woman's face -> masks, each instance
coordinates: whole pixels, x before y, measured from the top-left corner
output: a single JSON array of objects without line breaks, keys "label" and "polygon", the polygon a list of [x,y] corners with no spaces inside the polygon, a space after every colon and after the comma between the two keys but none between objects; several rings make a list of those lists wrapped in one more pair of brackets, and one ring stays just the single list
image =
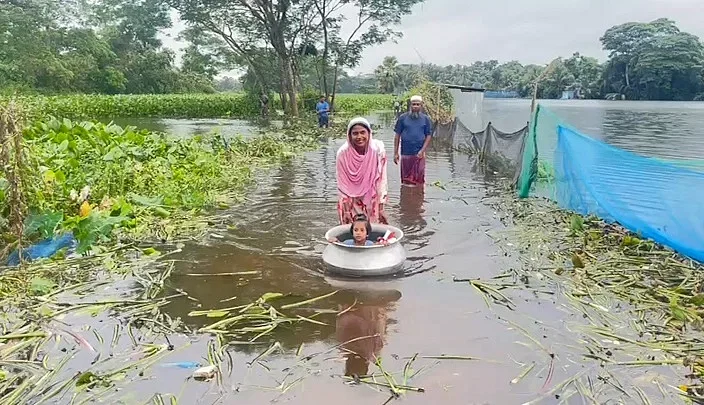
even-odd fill
[{"label": "woman's face", "polygon": [[350,137],[353,145],[358,148],[366,148],[369,138],[369,131],[362,125],[357,125],[353,126],[350,132]]}]

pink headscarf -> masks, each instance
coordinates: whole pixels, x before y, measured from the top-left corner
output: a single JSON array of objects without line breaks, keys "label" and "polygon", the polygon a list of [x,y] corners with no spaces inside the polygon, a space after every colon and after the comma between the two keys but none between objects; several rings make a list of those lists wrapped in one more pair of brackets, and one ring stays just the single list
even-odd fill
[{"label": "pink headscarf", "polygon": [[[365,205],[371,209],[370,205],[377,200],[377,188],[382,175],[382,167],[380,167],[380,152],[373,141],[371,127],[370,123],[361,116],[350,121],[347,130],[347,142],[341,146],[337,153],[336,172],[337,183],[339,192],[345,196],[362,198]],[[352,129],[356,125],[363,125],[369,132],[369,138],[365,154],[359,154],[352,143],[350,134]]]}]

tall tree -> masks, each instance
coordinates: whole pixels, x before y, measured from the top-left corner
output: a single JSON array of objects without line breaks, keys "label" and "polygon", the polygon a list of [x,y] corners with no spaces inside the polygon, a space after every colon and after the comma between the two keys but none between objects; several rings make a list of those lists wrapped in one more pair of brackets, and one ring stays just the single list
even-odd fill
[{"label": "tall tree", "polygon": [[[317,20],[311,21],[309,33],[317,34],[316,42],[322,43],[320,47],[322,51],[319,60],[321,83],[321,87],[324,94],[331,95],[331,109],[334,109],[334,101],[342,69],[358,67],[362,52],[368,47],[401,37],[401,33],[393,28],[400,23],[403,16],[411,13],[413,6],[424,0],[312,0],[317,14]],[[344,35],[341,29],[342,23],[347,20],[346,16],[353,16],[350,25],[351,31]],[[327,73],[332,66],[333,75],[331,84]]]},{"label": "tall tree", "polygon": [[600,39],[605,50],[609,51],[609,61],[606,68],[606,75],[609,79],[609,87],[620,93],[628,93],[634,97],[639,98],[638,90],[632,88],[632,73],[641,53],[646,45],[659,37],[675,35],[680,32],[673,21],[665,18],[661,18],[648,23],[632,22],[622,24],[609,28]]},{"label": "tall tree", "polygon": [[375,69],[374,73],[376,77],[379,88],[382,93],[391,93],[395,91],[397,87],[398,77],[398,61],[396,57],[392,56],[387,56],[379,66]]},{"label": "tall tree", "polygon": [[314,8],[309,0],[235,0],[231,1],[211,0],[169,0],[169,3],[181,13],[181,18],[192,26],[207,30],[219,36],[241,60],[245,61],[249,67],[262,83],[266,82],[262,66],[257,63],[256,54],[263,49],[269,48],[275,53],[279,71],[282,93],[288,100],[281,100],[293,117],[298,115],[296,88],[294,55],[305,31],[309,27]]}]

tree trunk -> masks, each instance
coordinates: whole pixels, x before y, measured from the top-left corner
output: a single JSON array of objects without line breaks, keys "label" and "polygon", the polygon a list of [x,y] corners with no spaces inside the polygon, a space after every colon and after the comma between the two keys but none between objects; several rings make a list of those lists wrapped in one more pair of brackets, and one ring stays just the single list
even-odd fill
[{"label": "tree trunk", "polygon": [[284,86],[283,88],[289,99],[289,113],[294,117],[298,117],[298,110],[296,90],[294,86],[295,81],[291,64],[291,58],[287,55],[283,56],[281,61],[282,73],[282,77]]},{"label": "tree trunk", "polygon": [[285,114],[288,108],[286,94],[281,90],[279,92],[280,101],[281,101],[282,110],[283,110]]},{"label": "tree trunk", "polygon": [[335,101],[337,84],[338,78],[339,63],[336,63],[334,72],[333,83],[332,92],[332,96],[330,100],[330,113],[334,112],[334,105]]},{"label": "tree trunk", "polygon": [[325,96],[329,99],[330,93],[328,88],[327,77],[327,71],[329,52],[329,42],[326,17],[325,14],[325,2],[323,2],[323,21],[324,43],[322,73],[323,88]]}]

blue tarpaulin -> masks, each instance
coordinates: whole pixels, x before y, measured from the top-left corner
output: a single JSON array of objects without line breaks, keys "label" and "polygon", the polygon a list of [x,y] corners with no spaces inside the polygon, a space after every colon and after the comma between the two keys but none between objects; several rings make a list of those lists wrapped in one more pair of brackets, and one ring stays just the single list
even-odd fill
[{"label": "blue tarpaulin", "polygon": [[[58,235],[22,249],[22,259],[25,261],[31,261],[43,258],[47,258],[52,256],[60,250],[65,248],[74,249],[76,245],[76,240],[71,232],[69,232],[62,235]],[[7,265],[12,266],[17,266],[19,263],[19,255],[16,249],[8,258]]]}]

